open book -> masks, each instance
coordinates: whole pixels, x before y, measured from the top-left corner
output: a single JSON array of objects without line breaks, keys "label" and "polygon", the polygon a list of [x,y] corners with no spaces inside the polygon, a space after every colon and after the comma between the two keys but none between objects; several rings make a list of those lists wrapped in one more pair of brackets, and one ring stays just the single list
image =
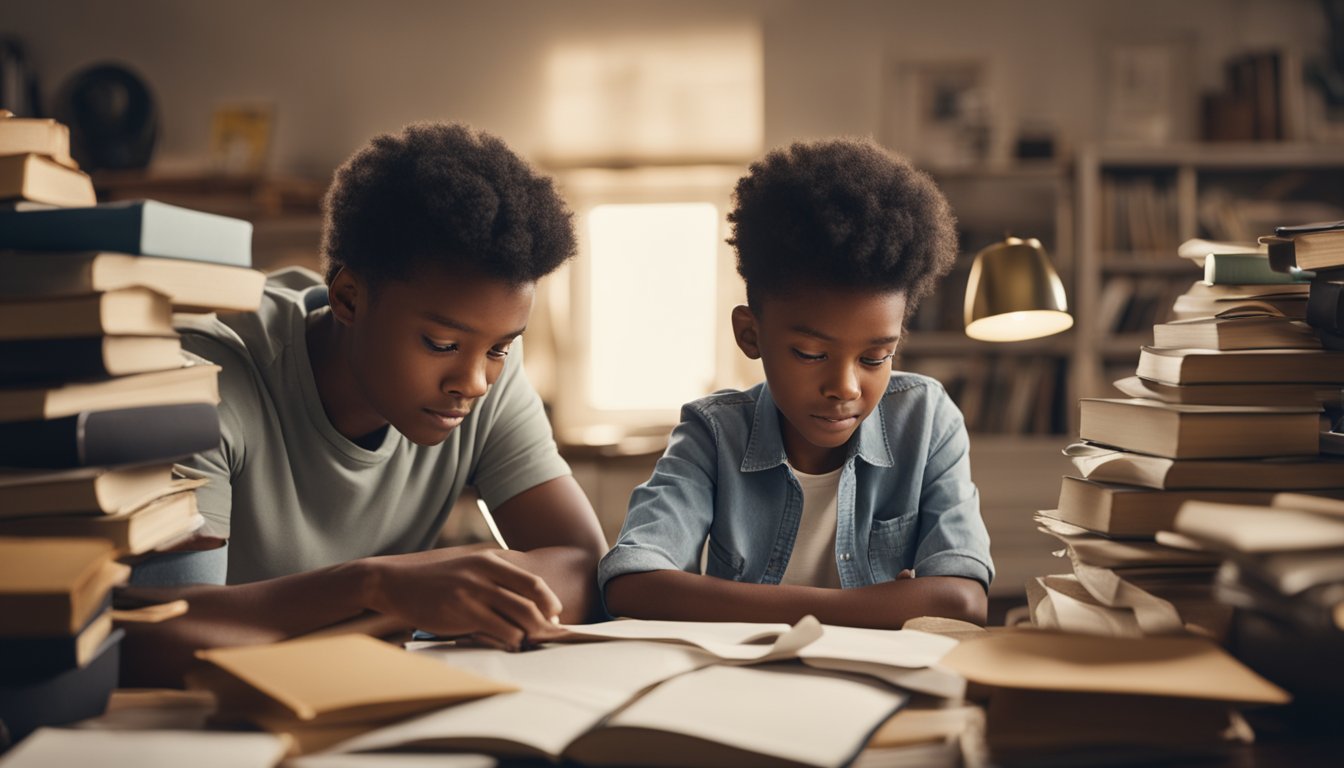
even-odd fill
[{"label": "open book", "polygon": [[[947,698],[960,698],[965,679],[937,664],[957,641],[923,632],[869,630],[824,626],[809,616],[795,625],[629,621],[570,627],[570,641],[523,654],[455,647],[444,643],[416,643],[409,647],[453,665],[522,689],[517,692],[469,702],[358,736],[335,747],[340,753],[412,748],[483,752],[513,758],[571,759],[590,764],[656,765],[772,763],[800,765],[842,765],[852,759],[875,729],[908,698],[905,692],[882,682]],[[864,675],[836,675],[808,667],[832,669]]]}]

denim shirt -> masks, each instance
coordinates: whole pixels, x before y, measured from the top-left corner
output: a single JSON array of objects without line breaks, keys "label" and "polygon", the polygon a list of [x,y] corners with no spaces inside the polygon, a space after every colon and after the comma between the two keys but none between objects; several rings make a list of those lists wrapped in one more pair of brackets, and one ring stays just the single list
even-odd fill
[{"label": "denim shirt", "polygon": [[[802,490],[787,464],[778,411],[765,383],[747,390],[718,393],[687,404],[651,479],[635,489],[618,542],[600,563],[598,577],[603,593],[610,579],[624,574],[669,569],[698,573],[708,537],[707,575],[744,582],[778,584],[785,573],[802,517]],[[988,535],[979,513],[978,492],[970,477],[969,442],[961,414],[938,381],[918,374],[894,373],[878,405],[850,439],[839,482],[835,557],[843,589],[893,580],[903,569],[914,568],[917,576],[959,576],[977,580],[987,588],[993,576]]]}]

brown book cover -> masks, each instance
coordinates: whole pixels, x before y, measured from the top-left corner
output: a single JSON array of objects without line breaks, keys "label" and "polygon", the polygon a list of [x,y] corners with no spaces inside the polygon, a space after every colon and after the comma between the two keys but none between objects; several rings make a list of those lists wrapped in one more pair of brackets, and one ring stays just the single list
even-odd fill
[{"label": "brown book cover", "polygon": [[68,126],[51,119],[39,118],[21,118],[0,114],[0,155],[18,155],[31,154],[45,156],[66,167],[77,170],[78,166],[70,154],[70,139]]},{"label": "brown book cover", "polygon": [[172,308],[167,298],[156,292],[142,287],[128,287],[108,292],[72,296],[0,300],[0,340],[63,338],[110,335],[173,337]]},{"label": "brown book cover", "polygon": [[196,678],[191,687],[207,687],[219,696],[221,713],[250,719],[251,715],[272,719],[289,719],[315,724],[332,725],[385,720],[452,704],[516,690],[514,686],[498,682],[448,665],[428,656],[417,655],[364,635],[340,635],[309,639],[302,638],[273,644],[211,649],[198,652],[198,657],[212,665],[216,674]]},{"label": "brown book cover", "polygon": [[65,166],[54,160],[35,154],[0,156],[0,200],[17,199],[68,207],[94,206],[97,202],[90,178],[82,172]]},{"label": "brown book cover", "polygon": [[69,537],[100,537],[112,543],[118,555],[138,555],[181,540],[199,528],[203,519],[199,514],[193,489],[204,484],[203,480],[179,480],[160,490],[166,493],[130,511],[119,514],[90,516],[64,515],[0,519],[0,536]]},{"label": "brown book cover", "polygon": [[1140,378],[1167,384],[1290,383],[1314,383],[1344,385],[1344,352],[1288,349],[1269,349],[1220,351],[1197,349],[1160,349],[1146,345],[1141,350],[1136,372]]},{"label": "brown book cover", "polygon": [[1195,499],[1211,501],[1248,504],[1269,503],[1274,491],[1222,490],[1158,490],[1097,482],[1066,476],[1062,480],[1058,508],[1041,514],[1097,532],[1116,537],[1152,538],[1158,530],[1170,530],[1183,502]]},{"label": "brown book cover", "polygon": [[51,252],[33,251],[12,251],[0,260],[0,297],[60,296],[112,291],[134,286],[151,289],[166,296],[175,310],[184,312],[253,311],[259,307],[266,277],[264,273],[250,268],[188,260],[94,251]]},{"label": "brown book cover", "polygon": [[40,538],[20,538],[0,537],[0,634],[16,636],[45,636],[77,633],[101,609],[111,588],[124,582],[129,575],[130,567],[112,561],[114,551],[112,543],[102,539]]},{"label": "brown book cover", "polygon": [[82,514],[89,515],[126,513],[166,493],[172,482],[172,468],[170,463],[113,468],[93,467],[66,470],[0,471],[0,519],[56,514]]},{"label": "brown book cover", "polygon": [[1083,398],[1080,402],[1080,436],[1085,440],[1131,451],[1169,458],[1235,458],[1314,455],[1318,453],[1319,431],[1319,409],[1310,407],[1232,406],[1209,406],[1174,404],[1142,399]]}]

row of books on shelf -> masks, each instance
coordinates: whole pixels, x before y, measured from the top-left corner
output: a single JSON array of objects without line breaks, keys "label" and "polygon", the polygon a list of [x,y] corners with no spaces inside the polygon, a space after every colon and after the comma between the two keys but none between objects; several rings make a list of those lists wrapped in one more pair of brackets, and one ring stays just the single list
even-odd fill
[{"label": "row of books on shelf", "polygon": [[127,579],[134,561],[172,548],[195,534],[203,523],[194,494],[203,481],[177,476],[174,460],[219,446],[217,367],[183,352],[173,313],[253,310],[259,303],[265,275],[250,269],[250,223],[146,201],[98,205],[90,181],[70,158],[66,126],[49,120],[15,118],[6,114],[0,117],[0,606],[0,719],[13,739],[37,727],[87,717],[99,711],[116,678],[118,632],[112,628],[111,589]]},{"label": "row of books on shelf", "polygon": [[1100,189],[1100,237],[1107,250],[1130,254],[1141,259],[1159,259],[1159,254],[1173,252],[1179,244],[1178,231],[1178,203],[1174,179],[1143,175],[1116,175],[1104,177]]},{"label": "row of books on shelf", "polygon": [[[1201,282],[1174,301],[1173,315],[1181,319],[1153,327],[1153,344],[1140,349],[1137,367],[1114,385],[1126,398],[1084,398],[1080,403],[1079,443],[1067,447],[1076,474],[1063,478],[1057,507],[1037,514],[1038,528],[1062,543],[1071,573],[1041,576],[1028,585],[1031,620],[1039,626],[1083,633],[1128,636],[1199,633],[1233,644],[1259,671],[1308,700],[1322,694],[1321,677],[1304,671],[1325,665],[1344,643],[1344,568],[1320,566],[1344,556],[1344,452],[1334,447],[1344,409],[1344,351],[1337,351],[1344,275],[1344,225],[1311,226],[1307,231],[1340,247],[1335,258],[1297,247],[1298,228],[1281,228],[1268,242],[1275,256],[1251,245],[1237,259],[1252,260],[1235,279],[1260,274],[1259,282],[1220,285]],[[1290,665],[1265,663],[1290,651],[1293,636],[1317,652]],[[1239,628],[1249,623],[1259,633],[1256,648],[1238,648]],[[1208,277],[1216,277],[1223,253],[1203,258]],[[1280,277],[1264,277],[1274,267]]]},{"label": "row of books on shelf", "polygon": [[975,433],[1008,434],[1050,434],[1065,431],[1068,417],[1065,410],[1067,385],[1067,359],[1053,356],[977,355],[969,358],[921,356],[901,365],[906,369],[938,379],[961,410],[968,430]]}]

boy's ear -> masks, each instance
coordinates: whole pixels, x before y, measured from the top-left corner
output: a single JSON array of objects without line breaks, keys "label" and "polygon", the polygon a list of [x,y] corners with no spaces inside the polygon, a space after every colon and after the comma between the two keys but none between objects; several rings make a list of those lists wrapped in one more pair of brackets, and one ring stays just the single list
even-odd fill
[{"label": "boy's ear", "polygon": [[748,306],[738,305],[732,310],[731,319],[735,340],[740,350],[750,359],[759,359],[761,355],[759,345],[757,323],[755,316]]},{"label": "boy's ear", "polygon": [[363,282],[348,269],[341,267],[329,285],[329,301],[332,313],[337,321],[347,326],[353,324],[359,307],[365,302],[367,296]]}]

